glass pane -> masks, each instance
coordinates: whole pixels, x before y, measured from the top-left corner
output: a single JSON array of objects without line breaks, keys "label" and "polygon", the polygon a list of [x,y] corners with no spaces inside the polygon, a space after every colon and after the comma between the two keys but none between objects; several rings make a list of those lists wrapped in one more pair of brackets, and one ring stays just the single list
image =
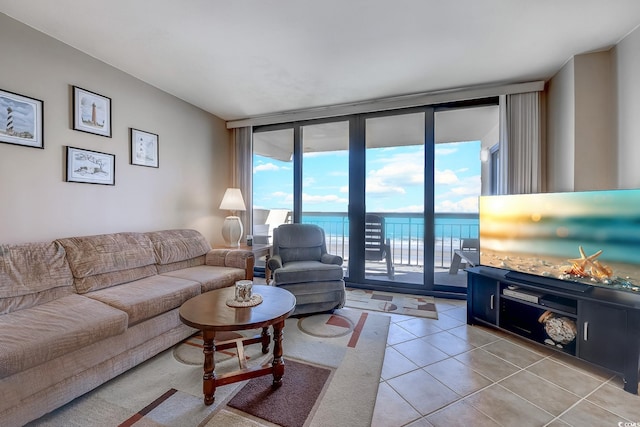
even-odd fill
[{"label": "glass pane", "polygon": [[[292,128],[280,130],[254,133],[253,138],[254,149],[253,154],[253,227],[254,243],[258,244],[270,242],[273,229],[283,223],[291,222],[291,215],[293,208],[293,159],[294,133]],[[263,263],[258,260],[255,265],[259,266]]]},{"label": "glass pane", "polygon": [[478,199],[482,192],[482,182],[490,183],[490,169],[480,158],[487,158],[487,151],[498,141],[498,106],[489,106],[436,112],[435,117],[436,145],[434,155],[434,232],[435,236],[434,267],[434,283],[452,290],[466,291],[466,275],[464,268],[478,263]]},{"label": "glass pane", "polygon": [[425,117],[423,112],[366,119],[366,179],[365,200],[366,208],[365,231],[365,278],[371,280],[394,281],[424,285],[424,151]]},{"label": "glass pane", "polygon": [[348,234],[349,230],[348,215],[349,187],[349,121],[342,121],[305,126],[302,127],[302,149],[303,153],[302,176],[302,222],[317,224],[325,230],[328,253],[342,256],[345,261],[344,267],[348,269]]}]

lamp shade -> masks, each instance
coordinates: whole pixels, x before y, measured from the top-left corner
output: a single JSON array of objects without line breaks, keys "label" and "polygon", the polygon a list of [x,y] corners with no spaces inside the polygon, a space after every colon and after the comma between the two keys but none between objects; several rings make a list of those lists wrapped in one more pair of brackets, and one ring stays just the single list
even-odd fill
[{"label": "lamp shade", "polygon": [[245,206],[243,198],[241,192],[239,188],[228,188],[225,192],[221,203],[219,209],[234,211],[245,211]]}]

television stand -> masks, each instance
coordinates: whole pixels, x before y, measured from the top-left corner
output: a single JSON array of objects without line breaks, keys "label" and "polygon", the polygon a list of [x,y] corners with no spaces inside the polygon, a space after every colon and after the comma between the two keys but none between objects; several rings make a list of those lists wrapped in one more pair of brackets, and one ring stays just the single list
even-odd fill
[{"label": "television stand", "polygon": [[600,367],[623,376],[624,390],[637,395],[640,367],[640,294],[586,285],[586,290],[563,286],[566,282],[554,283],[553,279],[538,278],[528,275],[520,275],[500,269],[482,266],[467,269],[467,324],[481,324],[502,330]]}]

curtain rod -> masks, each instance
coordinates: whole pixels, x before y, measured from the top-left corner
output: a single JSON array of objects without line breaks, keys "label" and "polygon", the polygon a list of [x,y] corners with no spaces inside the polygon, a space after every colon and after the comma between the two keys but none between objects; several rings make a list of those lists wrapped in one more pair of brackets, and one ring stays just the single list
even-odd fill
[{"label": "curtain rod", "polygon": [[536,81],[532,82],[508,84],[504,85],[477,87],[447,90],[391,97],[359,102],[312,108],[264,115],[235,120],[226,121],[227,129],[251,126],[257,126],[348,115],[421,106],[488,97],[502,95],[540,91],[544,90],[545,81]]}]

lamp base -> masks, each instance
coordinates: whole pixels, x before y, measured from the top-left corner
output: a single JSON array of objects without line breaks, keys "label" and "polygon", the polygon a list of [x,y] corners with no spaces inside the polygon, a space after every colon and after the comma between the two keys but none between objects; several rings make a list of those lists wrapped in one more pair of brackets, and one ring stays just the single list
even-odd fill
[{"label": "lamp base", "polygon": [[242,237],[243,232],[243,228],[242,223],[239,217],[235,216],[229,216],[225,218],[222,229],[222,235],[225,242],[228,247],[236,248],[240,246],[240,241]]}]

